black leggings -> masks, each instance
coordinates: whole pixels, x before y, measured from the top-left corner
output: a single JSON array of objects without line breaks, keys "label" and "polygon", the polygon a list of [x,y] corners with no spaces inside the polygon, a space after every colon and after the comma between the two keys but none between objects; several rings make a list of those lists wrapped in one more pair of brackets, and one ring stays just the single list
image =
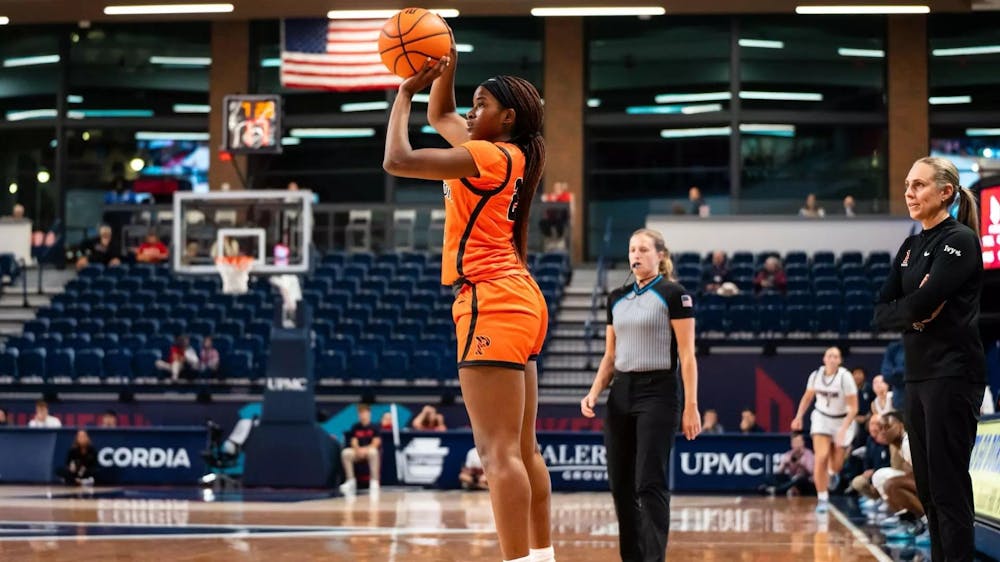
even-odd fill
[{"label": "black leggings", "polygon": [[958,378],[944,378],[907,383],[905,415],[917,492],[926,513],[931,540],[932,560],[936,562],[972,562],[974,558],[974,509],[971,477],[968,470],[977,430],[977,423],[985,389],[983,384],[970,383]]},{"label": "black leggings", "polygon": [[609,480],[619,524],[620,553],[623,562],[664,562],[670,521],[670,500],[667,475],[674,438],[680,424],[678,375],[674,372],[657,371],[642,373],[615,373],[608,400],[607,422],[605,428]]}]

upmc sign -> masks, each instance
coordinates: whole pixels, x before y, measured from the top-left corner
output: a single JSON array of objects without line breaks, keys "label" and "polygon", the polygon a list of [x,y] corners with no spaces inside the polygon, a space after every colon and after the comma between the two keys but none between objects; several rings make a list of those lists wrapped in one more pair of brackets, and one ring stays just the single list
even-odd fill
[{"label": "upmc sign", "polygon": [[788,435],[774,434],[723,434],[719,435],[702,435],[693,441],[688,441],[681,436],[677,438],[671,468],[671,484],[674,491],[752,491],[772,475],[780,460],[780,456],[791,447]]}]

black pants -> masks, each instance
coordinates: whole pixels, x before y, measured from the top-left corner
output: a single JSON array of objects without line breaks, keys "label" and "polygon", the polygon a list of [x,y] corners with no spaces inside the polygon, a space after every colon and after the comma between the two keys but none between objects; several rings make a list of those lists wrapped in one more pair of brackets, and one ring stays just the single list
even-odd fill
[{"label": "black pants", "polygon": [[670,521],[670,499],[666,476],[675,435],[680,423],[678,375],[672,372],[658,371],[645,373],[616,373],[611,386],[605,431],[609,480],[619,524],[620,553],[623,562],[664,562]]},{"label": "black pants", "polygon": [[906,423],[918,496],[926,512],[931,540],[932,561],[937,562],[972,562],[974,558],[974,509],[972,483],[968,470],[976,435],[979,413],[985,389],[984,385],[970,383],[958,378],[945,378],[907,383]]}]

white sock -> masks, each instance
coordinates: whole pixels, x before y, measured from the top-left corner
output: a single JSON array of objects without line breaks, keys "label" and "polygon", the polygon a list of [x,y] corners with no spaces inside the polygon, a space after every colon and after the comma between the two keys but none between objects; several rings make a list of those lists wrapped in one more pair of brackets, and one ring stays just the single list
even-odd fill
[{"label": "white sock", "polygon": [[532,562],[555,562],[554,548],[551,546],[541,549],[529,549],[529,555]]},{"label": "white sock", "polygon": [[819,501],[828,501],[829,499],[829,495],[827,491],[823,491],[825,492],[819,492],[817,493],[817,497]]},{"label": "white sock", "polygon": [[503,562],[532,562],[532,560],[531,555],[511,560],[506,560]]}]

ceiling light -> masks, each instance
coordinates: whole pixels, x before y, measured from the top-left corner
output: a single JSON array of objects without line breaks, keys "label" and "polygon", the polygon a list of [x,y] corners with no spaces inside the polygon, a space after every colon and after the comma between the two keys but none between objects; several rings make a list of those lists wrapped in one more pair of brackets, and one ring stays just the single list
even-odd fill
[{"label": "ceiling light", "polygon": [[738,40],[739,47],[752,48],[759,48],[780,49],[784,48],[784,43],[781,41],[768,40],[752,39],[744,39],[742,38]]},{"label": "ceiling light", "polygon": [[956,96],[933,96],[928,99],[929,105],[942,105],[965,104],[971,103],[972,99],[970,95],[958,95]]},{"label": "ceiling light", "polygon": [[787,137],[793,137],[795,133],[795,126],[783,124],[741,124],[739,127],[740,132],[750,134]]},{"label": "ceiling light", "polygon": [[454,46],[456,46],[456,52],[461,53],[470,53],[474,51],[474,47],[472,44],[458,43]]},{"label": "ceiling light", "polygon": [[373,137],[375,134],[375,128],[297,128],[290,131],[290,136],[301,138],[358,138]]},{"label": "ceiling light", "polygon": [[586,103],[587,107],[594,108],[600,107],[602,102],[602,100],[598,98],[589,98]]},{"label": "ceiling light", "polygon": [[280,141],[282,146],[294,145],[298,145],[301,143],[301,139],[293,137],[284,137]]},{"label": "ceiling light", "polygon": [[145,167],[145,163],[143,159],[138,157],[135,157],[129,161],[129,167],[132,171],[137,172],[141,171]]},{"label": "ceiling light", "polygon": [[207,104],[174,104],[172,110],[176,113],[192,113],[205,114],[210,113],[211,106]]},{"label": "ceiling light", "polygon": [[149,109],[75,109],[67,111],[67,117],[71,119],[96,118],[145,118],[154,116],[154,111]]},{"label": "ceiling light", "polygon": [[91,133],[88,131],[83,131],[81,135],[82,140],[86,142],[87,141],[89,141],[91,137]]},{"label": "ceiling light", "polygon": [[941,57],[952,56],[963,56],[974,55],[995,54],[1000,53],[1000,45],[987,45],[980,46],[956,48],[932,49],[932,55]]},{"label": "ceiling light", "polygon": [[930,12],[929,6],[923,5],[820,5],[818,6],[797,6],[795,10],[797,14],[816,15],[836,15],[840,14],[855,15],[882,14],[925,14]]},{"label": "ceiling light", "polygon": [[354,102],[341,104],[340,108],[342,112],[355,112],[368,111],[385,110],[389,108],[389,105],[388,101],[374,101],[372,102]]},{"label": "ceiling light", "polygon": [[150,56],[149,61],[152,64],[187,66],[210,66],[212,61],[210,57],[189,57],[167,56]]},{"label": "ceiling light", "polygon": [[40,55],[20,57],[8,58],[3,61],[3,67],[7,68],[14,67],[28,66],[48,64],[58,63],[61,57],[57,54],[53,54],[51,55]]},{"label": "ceiling light", "polygon": [[430,98],[429,94],[418,93],[413,95],[412,101],[416,103],[429,103],[429,98]]},{"label": "ceiling light", "polygon": [[665,14],[665,9],[661,7],[650,6],[648,7],[563,7],[531,8],[531,15],[541,17],[562,16],[657,16]]},{"label": "ceiling light", "polygon": [[104,9],[104,15],[148,15],[171,14],[194,14],[217,13],[228,13],[234,11],[234,5],[229,3],[218,3],[216,4],[174,4],[152,5],[120,5],[106,6]]},{"label": "ceiling light", "polygon": [[18,110],[6,112],[6,120],[11,121],[18,121],[32,119],[55,118],[57,115],[57,109],[33,109],[31,110]]},{"label": "ceiling light", "polygon": [[144,140],[148,141],[153,140],[190,141],[209,141],[209,133],[205,132],[173,132],[151,131],[139,131],[135,133],[135,140]]},{"label": "ceiling light", "polygon": [[281,66],[281,59],[276,57],[271,58],[265,58],[261,60],[260,64],[262,68],[275,68]]},{"label": "ceiling light", "polygon": [[51,174],[46,170],[42,169],[37,172],[36,178],[39,183],[44,184],[49,182],[51,178]]},{"label": "ceiling light", "polygon": [[710,92],[708,93],[674,94],[661,94],[654,97],[656,103],[684,103],[693,102],[716,101],[730,100],[731,96],[730,92]]},{"label": "ceiling light", "polygon": [[11,182],[8,187],[8,190],[10,194],[16,194],[18,190],[18,184],[15,182]]},{"label": "ceiling light", "polygon": [[67,102],[72,104],[76,104],[83,103],[84,99],[83,96],[77,95],[68,95],[67,98]]},{"label": "ceiling light", "polygon": [[711,104],[690,105],[682,107],[681,112],[683,114],[694,114],[711,112],[722,111],[722,105],[718,103]]},{"label": "ceiling light", "polygon": [[[377,9],[373,10],[330,10],[327,15],[328,19],[388,19],[396,14],[401,10],[389,9]],[[459,16],[459,11],[455,9],[429,9],[429,11],[438,15],[443,18],[453,18]]]},{"label": "ceiling light", "polygon": [[794,92],[749,91],[742,91],[738,94],[741,99],[763,100],[796,101],[823,101],[822,93]]},{"label": "ceiling light", "polygon": [[437,133],[436,129],[429,125],[424,125],[421,129],[421,133],[428,134],[437,134]]},{"label": "ceiling light", "polygon": [[669,139],[701,137],[716,136],[729,136],[731,133],[731,128],[727,126],[725,127],[708,127],[694,128],[672,129],[664,129],[660,131],[661,138]]},{"label": "ceiling light", "polygon": [[[0,25],[5,25],[9,24],[9,17],[4,16],[0,16]],[[16,184],[14,184],[15,186],[16,188]]]},{"label": "ceiling light", "polygon": [[661,114],[676,114],[681,113],[681,106],[677,105],[655,105],[651,106],[632,106],[626,107],[626,113],[634,115]]},{"label": "ceiling light", "polygon": [[996,136],[1000,136],[1000,128],[968,128],[965,132],[966,136],[987,136],[991,137]]},{"label": "ceiling light", "polygon": [[884,58],[885,54],[884,50],[872,49],[841,48],[837,49],[838,55],[848,57]]}]

